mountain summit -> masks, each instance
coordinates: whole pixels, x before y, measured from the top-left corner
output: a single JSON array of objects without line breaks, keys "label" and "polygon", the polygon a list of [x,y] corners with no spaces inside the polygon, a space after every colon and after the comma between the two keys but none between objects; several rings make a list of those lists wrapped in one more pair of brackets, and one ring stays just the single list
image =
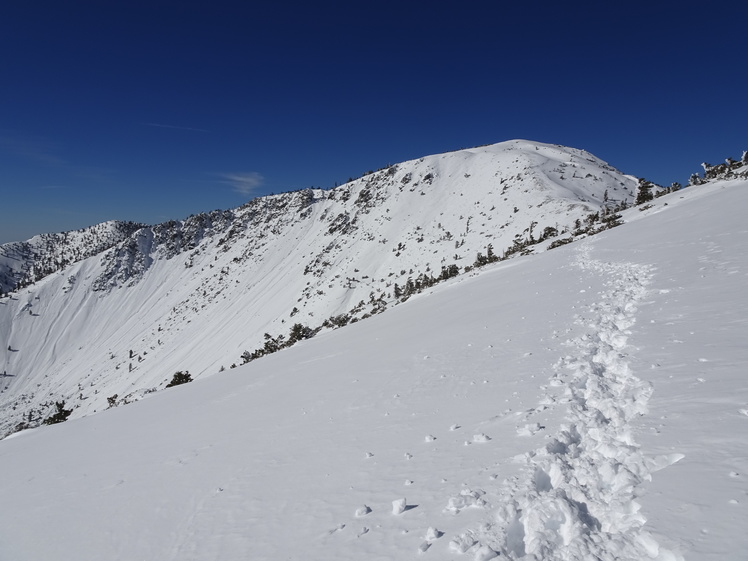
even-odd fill
[{"label": "mountain summit", "polygon": [[[236,209],[202,214],[153,226],[113,223],[93,229],[112,233],[92,243],[89,232],[30,240],[24,247],[45,247],[42,253],[30,250],[23,269],[50,274],[10,273],[6,285],[22,277],[31,285],[3,300],[0,309],[0,364],[6,375],[0,395],[0,429],[5,435],[20,424],[38,422],[62,399],[75,417],[106,409],[112,401],[132,401],[163,387],[175,371],[188,371],[197,378],[240,364],[267,342],[272,345],[298,324],[308,330],[345,324],[378,313],[431,282],[470,269],[478,260],[508,255],[538,241],[556,239],[578,228],[589,216],[627,205],[634,198],[637,181],[582,150],[518,140],[421,158],[376,171],[331,190],[310,189],[258,198]],[[10,244],[0,248],[7,257],[19,246]]]}]

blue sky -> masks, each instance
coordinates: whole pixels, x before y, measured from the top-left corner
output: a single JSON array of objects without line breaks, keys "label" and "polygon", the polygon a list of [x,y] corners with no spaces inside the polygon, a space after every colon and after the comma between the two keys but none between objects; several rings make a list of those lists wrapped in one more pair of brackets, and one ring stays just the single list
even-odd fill
[{"label": "blue sky", "polygon": [[330,187],[372,169],[424,155],[519,138],[584,148],[625,172],[665,184],[687,180],[703,160],[715,163],[748,149],[748,118],[744,109],[748,86],[743,67],[748,45],[744,24],[748,9],[743,2],[503,2],[499,1],[321,2],[108,2],[27,1],[4,4],[0,23],[0,243],[27,238],[36,233],[75,229],[113,218],[153,223],[219,208],[233,208],[258,195],[313,186]]}]

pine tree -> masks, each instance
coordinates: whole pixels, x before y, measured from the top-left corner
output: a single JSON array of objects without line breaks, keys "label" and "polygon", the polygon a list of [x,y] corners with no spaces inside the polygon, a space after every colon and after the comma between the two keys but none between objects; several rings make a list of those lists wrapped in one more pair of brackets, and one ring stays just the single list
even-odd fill
[{"label": "pine tree", "polygon": [[653,200],[654,196],[653,192],[654,184],[648,181],[643,178],[642,177],[639,181],[637,196],[635,202],[636,205],[640,205],[652,200]]},{"label": "pine tree", "polygon": [[315,332],[310,328],[299,323],[297,323],[292,326],[286,346],[290,346],[301,340],[308,339],[314,336]]},{"label": "pine tree", "polygon": [[187,371],[181,372],[183,371],[177,371],[174,375],[171,381],[167,384],[166,388],[172,387],[178,385],[184,384],[192,381],[191,374]]}]

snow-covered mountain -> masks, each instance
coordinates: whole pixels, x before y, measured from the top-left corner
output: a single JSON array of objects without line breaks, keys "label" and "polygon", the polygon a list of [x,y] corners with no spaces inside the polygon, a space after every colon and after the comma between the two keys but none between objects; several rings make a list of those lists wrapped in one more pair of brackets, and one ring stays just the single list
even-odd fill
[{"label": "snow-covered mountain", "polygon": [[[532,251],[555,240],[569,240],[571,232],[580,233],[609,210],[624,206],[634,198],[637,181],[582,150],[522,141],[514,141],[422,158],[380,170],[331,190],[307,190],[258,198],[237,209],[203,214],[150,227],[110,224],[112,231],[130,234],[112,247],[69,265],[0,301],[0,367],[5,372],[0,393],[0,435],[42,421],[63,399],[75,418],[135,399],[164,387],[176,371],[189,371],[195,379],[241,364],[256,350],[287,336],[296,323],[308,330],[344,325],[380,312],[434,281],[471,268],[477,259]],[[82,255],[89,242],[82,233],[67,243]],[[47,251],[62,264],[62,248]]]},{"label": "snow-covered mountain", "polygon": [[24,242],[13,242],[0,245],[0,294],[16,290],[21,287],[30,285],[44,277],[60,270],[71,264],[97,254],[121,242],[144,225],[130,222],[110,221],[79,230],[52,234],[40,234]]},{"label": "snow-covered mountain", "polygon": [[[54,557],[83,561],[147,559],[180,560],[379,559],[572,561],[587,560],[719,560],[744,558],[748,547],[748,385],[748,302],[744,289],[748,278],[747,179],[716,179],[621,212],[624,225],[543,253],[492,264],[440,283],[365,321],[319,335],[271,356],[98,414],[16,434],[0,442],[0,501],[6,514],[0,527],[0,560],[29,561]],[[197,297],[193,275],[205,267],[221,294],[177,323],[159,322],[172,340],[218,355],[238,328],[274,308],[270,300],[287,297],[283,273],[306,267],[318,254],[277,242],[268,221],[265,254],[254,239],[238,239],[224,254],[206,251],[228,236],[205,236],[195,249],[167,260],[157,252],[128,273],[104,275],[112,288],[94,291],[94,284],[124,253],[124,247],[75,266],[2,304],[17,310],[30,300],[34,315],[13,316],[14,331],[53,312],[92,341],[78,351],[75,337],[48,340],[70,362],[144,330],[140,322],[177,290],[164,271],[182,272],[180,298]],[[466,231],[446,222],[476,206],[468,235],[477,251],[486,241],[474,234],[483,218],[469,190],[448,201],[466,205],[419,225],[432,231],[437,220],[456,237]],[[396,268],[393,249],[401,241],[414,261],[440,245],[395,237],[389,230],[383,252]],[[308,219],[323,224],[322,241],[333,240],[323,209],[342,205],[319,194]],[[127,293],[144,300],[115,332],[100,317],[120,317],[117,306],[130,306]],[[66,369],[73,385],[88,375],[80,390],[107,384],[110,378]],[[324,271],[355,266],[341,257],[366,246],[350,241]],[[422,207],[390,206],[390,227]],[[281,271],[263,286],[252,271],[268,272],[260,254]],[[374,210],[349,217],[362,239]],[[511,186],[505,195],[512,205],[531,195]],[[136,381],[153,355],[170,362],[150,350],[131,375]],[[65,296],[72,313],[48,304],[58,295]],[[244,278],[218,283],[248,262]],[[198,357],[170,342],[168,354]],[[303,218],[285,227],[302,237]],[[435,192],[407,199],[426,205]],[[87,324],[110,335],[97,341]],[[302,274],[301,290],[319,276]],[[233,265],[242,248],[254,254]],[[357,201],[365,179],[349,191]],[[135,238],[146,248],[156,235]],[[484,149],[498,158],[505,146]],[[78,279],[63,291],[64,275]],[[301,314],[323,301],[311,298]],[[539,146],[547,154],[569,151]],[[261,288],[263,297],[242,297]]]}]

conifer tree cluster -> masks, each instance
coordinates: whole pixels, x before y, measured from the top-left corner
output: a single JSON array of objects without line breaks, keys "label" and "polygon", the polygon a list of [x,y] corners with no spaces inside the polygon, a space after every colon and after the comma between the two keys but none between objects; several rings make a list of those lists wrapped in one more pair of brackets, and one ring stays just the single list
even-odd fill
[{"label": "conifer tree cluster", "polygon": [[705,162],[701,164],[704,171],[703,179],[698,173],[691,174],[688,186],[700,185],[710,180],[723,179],[730,179],[744,177],[748,177],[748,151],[744,151],[740,160],[736,160],[730,157],[726,158],[725,163],[714,165]]},{"label": "conifer tree cluster", "polygon": [[274,353],[284,348],[289,347],[302,340],[309,339],[318,333],[319,328],[313,329],[300,323],[296,323],[291,328],[288,338],[283,335],[274,337],[267,333],[264,334],[265,341],[264,346],[253,351],[245,351],[241,356],[243,365],[269,354]]},{"label": "conifer tree cluster", "polygon": [[52,415],[46,418],[43,422],[44,424],[48,425],[60,423],[66,421],[72,413],[73,409],[65,409],[65,400],[55,403],[56,408],[56,412]]},{"label": "conifer tree cluster", "polygon": [[655,184],[643,178],[640,178],[637,190],[637,195],[635,201],[635,205],[641,205],[646,203],[654,199],[654,192]]},{"label": "conifer tree cluster", "polygon": [[[191,374],[187,371],[178,371],[173,375],[172,379],[165,387],[167,388],[187,383],[193,381]],[[114,395],[115,399],[118,396]]]},{"label": "conifer tree cluster", "polygon": [[477,255],[476,260],[473,266],[477,268],[477,267],[481,267],[491,263],[498,262],[499,258],[494,254],[492,245],[488,244],[486,253],[485,257],[480,251]]}]

